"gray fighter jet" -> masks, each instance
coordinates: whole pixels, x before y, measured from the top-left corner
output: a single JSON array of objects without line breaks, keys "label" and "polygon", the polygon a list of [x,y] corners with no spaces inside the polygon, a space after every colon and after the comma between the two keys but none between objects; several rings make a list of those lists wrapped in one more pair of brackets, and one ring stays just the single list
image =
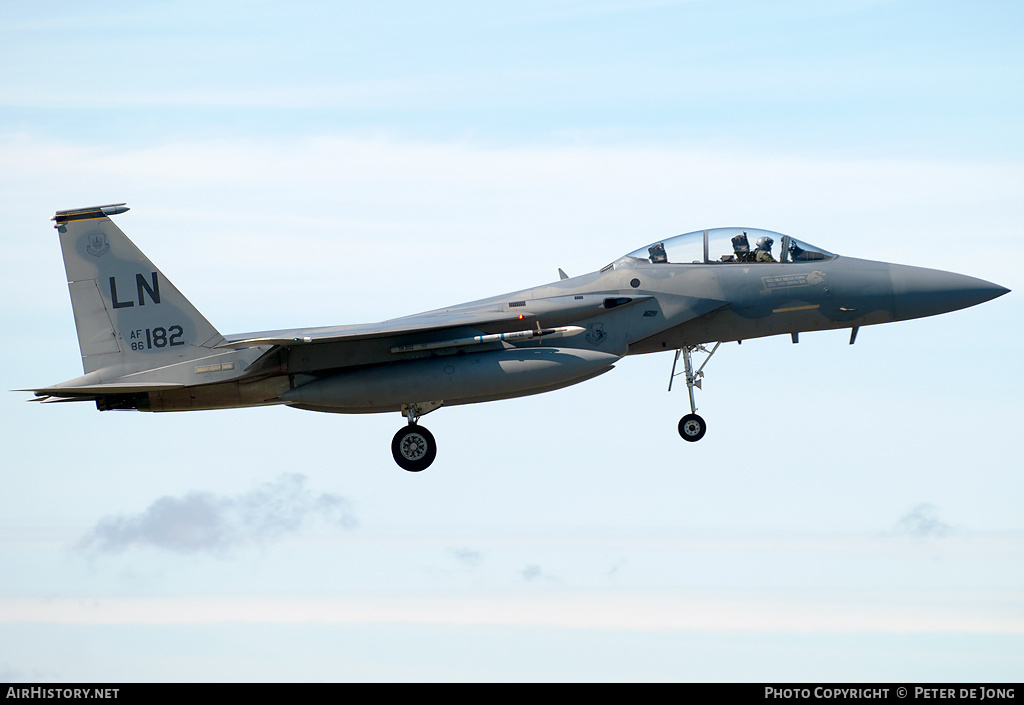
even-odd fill
[{"label": "gray fighter jet", "polygon": [[[33,390],[39,402],[94,401],[99,410],[181,411],[282,404],[300,409],[337,413],[401,412],[408,420],[391,442],[394,459],[404,470],[422,471],[436,459],[436,440],[419,422],[422,416],[443,406],[498,400],[550,391],[600,376],[626,355],[675,350],[671,379],[685,374],[691,410],[677,423],[680,437],[695,442],[705,436],[705,422],[696,412],[693,389],[700,386],[704,367],[721,343],[774,335],[831,329],[851,328],[850,344],[863,326],[930,316],[979,304],[1008,292],[1006,288],[961,274],[840,256],[787,235],[751,228],[719,228],[678,235],[628,253],[596,272],[571,278],[559,269],[559,282],[380,323],[221,335],[109,218],[129,210],[123,203],[57,212],[53,219],[60,238],[85,374],[60,384]],[[703,364],[694,370],[693,353],[707,354]]]}]

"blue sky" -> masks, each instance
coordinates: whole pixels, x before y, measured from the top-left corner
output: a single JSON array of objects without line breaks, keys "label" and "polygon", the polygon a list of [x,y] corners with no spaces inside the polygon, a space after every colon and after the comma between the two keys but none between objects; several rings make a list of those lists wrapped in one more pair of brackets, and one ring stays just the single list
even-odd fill
[{"label": "blue sky", "polygon": [[398,416],[332,416],[275,408],[180,414],[99,413],[87,405],[29,405],[17,392],[0,399],[5,458],[0,497],[0,680],[772,680],[1017,681],[1024,662],[1024,527],[1018,442],[1021,412],[1018,240],[1024,212],[1022,13],[1019,3],[835,2],[296,3],[6,3],[0,10],[0,170],[5,390],[44,385],[80,375],[77,343],[55,234],[48,219],[56,209],[123,201],[133,208],[116,222],[222,332],[374,321],[500,293],[592,270],[650,241],[699,228],[738,225],[775,229],[842,254],[952,270],[998,282],[1015,292],[982,306],[936,318],[864,329],[853,347],[842,331],[725,345],[712,362],[697,402],[710,427],[702,443],[685,448],[673,429],[686,407],[685,390],[666,391],[672,355],[632,357],[592,382],[548,395],[438,411],[424,420],[441,444],[436,464],[416,477],[398,470],[387,450]]}]

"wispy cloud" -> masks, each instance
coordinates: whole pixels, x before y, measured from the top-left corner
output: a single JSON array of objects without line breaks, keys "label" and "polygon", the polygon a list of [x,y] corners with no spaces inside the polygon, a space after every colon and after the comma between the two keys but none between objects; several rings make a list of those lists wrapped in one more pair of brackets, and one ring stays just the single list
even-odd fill
[{"label": "wispy cloud", "polygon": [[955,533],[955,528],[939,518],[937,506],[927,503],[921,503],[915,507],[895,524],[892,531],[887,535],[894,536],[907,536],[919,538],[944,538]]},{"label": "wispy cloud", "polygon": [[539,579],[543,579],[552,582],[557,581],[556,577],[547,573],[537,564],[530,564],[518,572],[524,581],[531,582]]},{"label": "wispy cloud", "polygon": [[484,554],[478,551],[465,547],[449,549],[449,552],[463,565],[470,568],[476,568],[481,564],[484,558]]},{"label": "wispy cloud", "polygon": [[192,492],[180,497],[165,496],[155,500],[143,513],[103,518],[77,545],[78,549],[99,553],[118,553],[133,547],[150,547],[181,553],[209,553],[223,557],[236,548],[264,544],[296,531],[309,521],[321,521],[346,529],[353,529],[358,524],[347,499],[330,493],[315,494],[307,489],[305,475],[285,474],[248,492],[227,496],[203,492]]}]

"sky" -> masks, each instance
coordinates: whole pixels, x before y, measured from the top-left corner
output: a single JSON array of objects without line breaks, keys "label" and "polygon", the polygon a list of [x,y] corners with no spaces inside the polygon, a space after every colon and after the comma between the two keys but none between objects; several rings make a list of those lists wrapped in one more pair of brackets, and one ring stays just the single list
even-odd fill
[{"label": "sky", "polygon": [[524,2],[162,2],[12,2],[0,4],[0,292],[4,390],[47,386],[82,374],[53,211],[123,201],[132,208],[115,221],[222,333],[377,321],[516,290],[595,270],[642,245],[682,232],[729,225],[773,229],[844,255],[945,269],[993,281],[1014,291],[982,306],[928,319],[864,328],[852,347],[843,330],[722,345],[696,399],[710,430],[700,443],[683,443],[674,427],[688,406],[683,384],[667,393],[672,353],[628,357],[596,380],[545,395],[438,410],[422,420],[440,444],[435,464],[419,475],[400,471],[387,450],[399,415],[325,415],[279,407],[175,414],[101,413],[89,404],[30,405],[24,392],[0,396],[0,681],[94,682],[167,681],[1018,681],[1024,665],[1024,538],[1019,300],[1024,171],[1024,7],[1020,3],[851,0]]}]

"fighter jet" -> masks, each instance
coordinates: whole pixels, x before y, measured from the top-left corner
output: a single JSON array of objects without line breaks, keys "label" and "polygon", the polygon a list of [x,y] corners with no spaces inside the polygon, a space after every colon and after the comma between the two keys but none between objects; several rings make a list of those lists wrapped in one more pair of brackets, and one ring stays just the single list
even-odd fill
[{"label": "fighter jet", "polygon": [[[850,345],[861,327],[940,314],[979,304],[1009,292],[1006,288],[983,280],[948,272],[841,256],[787,235],[755,228],[714,228],[666,238],[619,257],[598,271],[571,278],[559,269],[560,279],[549,284],[379,323],[222,335],[110,219],[128,210],[124,203],[55,212],[85,375],[56,385],[31,390],[41,402],[93,401],[99,410],[180,411],[276,405],[330,413],[401,413],[408,421],[394,436],[391,452],[399,466],[414,473],[426,469],[436,458],[437,442],[419,420],[440,407],[498,400],[552,391],[603,375],[626,355],[675,351],[670,379],[685,375],[691,411],[677,422],[680,438],[694,443],[705,435],[706,423],[697,413],[693,390],[700,387],[705,365],[722,343],[789,333],[796,343],[799,332],[851,328]],[[708,356],[695,370],[694,354]]]}]

